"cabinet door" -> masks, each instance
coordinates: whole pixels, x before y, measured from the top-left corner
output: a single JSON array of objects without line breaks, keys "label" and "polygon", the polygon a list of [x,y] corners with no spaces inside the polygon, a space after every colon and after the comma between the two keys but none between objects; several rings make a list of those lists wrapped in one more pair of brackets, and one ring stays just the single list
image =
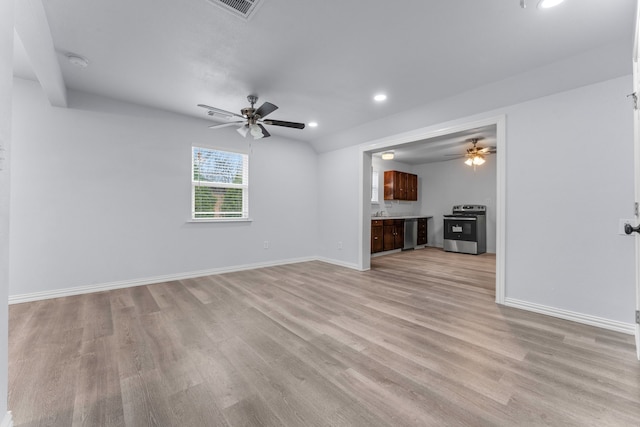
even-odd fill
[{"label": "cabinet door", "polygon": [[394,171],[394,199],[399,200],[407,200],[407,188],[408,174],[403,172]]},{"label": "cabinet door", "polygon": [[383,226],[372,226],[371,231],[371,253],[375,253],[383,251]]},{"label": "cabinet door", "polygon": [[413,201],[417,201],[418,189],[418,179],[417,175],[413,174],[407,174],[407,200]]},{"label": "cabinet door", "polygon": [[395,246],[395,225],[386,225],[386,223],[383,227],[383,251],[393,250]]},{"label": "cabinet door", "polygon": [[395,224],[394,226],[395,230],[394,241],[394,249],[402,249],[404,246],[404,220],[395,220]]},{"label": "cabinet door", "polygon": [[395,175],[395,171],[384,171],[384,200],[393,200],[395,192],[394,187],[396,183],[394,179]]}]

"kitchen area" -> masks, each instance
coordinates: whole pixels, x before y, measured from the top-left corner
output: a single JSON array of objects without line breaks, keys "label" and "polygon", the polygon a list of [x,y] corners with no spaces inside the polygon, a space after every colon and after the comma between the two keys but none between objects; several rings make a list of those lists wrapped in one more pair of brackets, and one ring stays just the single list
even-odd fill
[{"label": "kitchen area", "polygon": [[[382,210],[372,213],[371,230],[371,255],[388,251],[401,250],[408,250],[423,247],[427,244],[428,240],[427,232],[428,228],[428,222],[434,216],[426,215],[416,215],[409,212],[397,212],[391,217],[389,211],[393,212],[393,204],[389,204],[389,210]],[[383,195],[385,201],[406,202],[418,202],[418,175],[395,170],[387,170],[382,173]],[[374,176],[378,182],[374,184],[373,189],[379,184],[379,172],[375,172]],[[412,204],[408,204],[406,210],[411,211]],[[372,189],[372,198],[377,190]]]},{"label": "kitchen area", "polygon": [[[440,248],[445,252],[454,252],[473,255],[496,252],[496,164],[494,152],[487,148],[495,146],[495,128],[483,128],[470,130],[464,133],[447,135],[427,141],[418,141],[378,152],[372,153],[371,234],[371,256],[374,257],[427,247]],[[481,161],[474,163],[470,153],[480,153]]]}]

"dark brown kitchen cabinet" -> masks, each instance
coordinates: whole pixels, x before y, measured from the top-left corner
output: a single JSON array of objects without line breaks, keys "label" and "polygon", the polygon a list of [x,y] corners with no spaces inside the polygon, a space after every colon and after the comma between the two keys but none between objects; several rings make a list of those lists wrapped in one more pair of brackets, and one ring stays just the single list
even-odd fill
[{"label": "dark brown kitchen cabinet", "polygon": [[417,201],[417,195],[418,179],[417,175],[413,174],[407,174],[407,200],[412,201]]},{"label": "dark brown kitchen cabinet", "polygon": [[397,249],[402,249],[404,245],[404,220],[398,219],[383,220],[383,250],[385,251]]},{"label": "dark brown kitchen cabinet", "polygon": [[383,220],[372,220],[371,227],[371,253],[375,253],[383,251]]},{"label": "dark brown kitchen cabinet", "polygon": [[400,200],[417,201],[418,188],[418,182],[417,175],[398,171],[384,171],[384,200]]},{"label": "dark brown kitchen cabinet", "polygon": [[428,232],[427,223],[427,218],[418,218],[417,221],[417,245],[425,245],[428,243],[427,238],[427,230]]}]

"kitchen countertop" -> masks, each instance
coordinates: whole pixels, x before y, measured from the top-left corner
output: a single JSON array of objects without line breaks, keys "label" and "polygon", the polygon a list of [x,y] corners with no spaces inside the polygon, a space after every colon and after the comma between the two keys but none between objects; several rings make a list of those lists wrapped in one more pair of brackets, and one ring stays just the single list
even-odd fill
[{"label": "kitchen countertop", "polygon": [[425,218],[429,219],[434,217],[431,215],[405,215],[403,216],[383,216],[371,217],[371,220],[376,220],[395,219],[410,219]]}]

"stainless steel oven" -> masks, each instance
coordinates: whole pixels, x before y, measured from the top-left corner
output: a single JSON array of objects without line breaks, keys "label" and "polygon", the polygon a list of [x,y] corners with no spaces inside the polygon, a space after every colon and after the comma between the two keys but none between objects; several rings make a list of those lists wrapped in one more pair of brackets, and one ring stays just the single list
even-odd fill
[{"label": "stainless steel oven", "polygon": [[486,206],[482,205],[458,205],[453,207],[451,215],[444,215],[444,251],[472,254],[481,254],[486,252]]}]

